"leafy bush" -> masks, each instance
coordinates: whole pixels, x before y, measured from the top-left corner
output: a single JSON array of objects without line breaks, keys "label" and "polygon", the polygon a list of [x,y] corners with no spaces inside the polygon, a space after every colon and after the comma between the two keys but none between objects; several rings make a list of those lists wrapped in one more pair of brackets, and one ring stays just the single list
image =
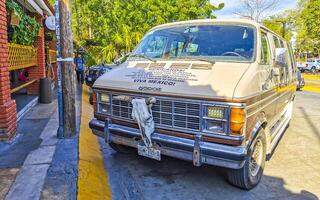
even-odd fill
[{"label": "leafy bush", "polygon": [[24,12],[20,5],[19,5],[15,2],[12,0],[7,0],[6,3],[6,7],[8,15],[12,14],[10,13],[12,12],[20,18],[20,20],[19,25],[15,26],[10,26],[11,30],[12,30],[9,37],[9,42],[24,45],[33,45],[38,35],[41,26],[40,25],[35,19],[36,18],[31,17]]}]

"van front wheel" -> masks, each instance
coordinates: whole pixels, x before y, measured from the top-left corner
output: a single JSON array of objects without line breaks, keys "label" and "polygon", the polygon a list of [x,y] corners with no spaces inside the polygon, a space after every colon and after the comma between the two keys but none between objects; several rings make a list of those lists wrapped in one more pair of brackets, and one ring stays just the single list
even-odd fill
[{"label": "van front wheel", "polygon": [[237,187],[247,190],[249,190],[255,187],[260,181],[263,174],[263,171],[266,159],[266,139],[263,130],[260,130],[259,134],[258,135],[251,145],[244,165],[242,168],[238,169],[229,169],[228,172],[228,179],[231,184]]}]

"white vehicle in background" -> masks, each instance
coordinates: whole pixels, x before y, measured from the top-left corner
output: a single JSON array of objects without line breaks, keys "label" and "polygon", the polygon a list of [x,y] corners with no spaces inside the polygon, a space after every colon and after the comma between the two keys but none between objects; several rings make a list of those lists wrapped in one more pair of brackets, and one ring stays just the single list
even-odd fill
[{"label": "white vehicle in background", "polygon": [[313,73],[320,71],[320,58],[311,58],[313,59],[308,59],[305,65],[304,71],[309,71]]},{"label": "white vehicle in background", "polygon": [[297,61],[297,66],[298,70],[302,73],[304,72],[306,67],[306,63],[298,62]]}]

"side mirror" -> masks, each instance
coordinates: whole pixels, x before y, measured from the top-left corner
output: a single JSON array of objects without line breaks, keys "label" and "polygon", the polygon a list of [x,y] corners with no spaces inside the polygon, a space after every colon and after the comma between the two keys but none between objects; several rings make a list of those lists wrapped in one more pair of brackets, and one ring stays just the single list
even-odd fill
[{"label": "side mirror", "polygon": [[283,66],[286,62],[286,59],[287,49],[285,48],[276,48],[275,53],[275,60],[276,64],[281,65],[279,66]]}]

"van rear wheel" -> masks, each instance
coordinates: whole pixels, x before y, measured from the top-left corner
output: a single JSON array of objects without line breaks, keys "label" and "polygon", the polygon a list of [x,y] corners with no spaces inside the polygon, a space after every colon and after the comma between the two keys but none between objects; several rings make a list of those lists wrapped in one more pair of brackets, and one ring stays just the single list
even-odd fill
[{"label": "van rear wheel", "polygon": [[229,169],[228,172],[228,181],[233,185],[242,189],[249,190],[255,187],[260,181],[263,174],[266,158],[266,140],[265,135],[263,130],[260,130],[257,137],[256,138],[251,145],[244,165],[242,168],[238,169]]}]

